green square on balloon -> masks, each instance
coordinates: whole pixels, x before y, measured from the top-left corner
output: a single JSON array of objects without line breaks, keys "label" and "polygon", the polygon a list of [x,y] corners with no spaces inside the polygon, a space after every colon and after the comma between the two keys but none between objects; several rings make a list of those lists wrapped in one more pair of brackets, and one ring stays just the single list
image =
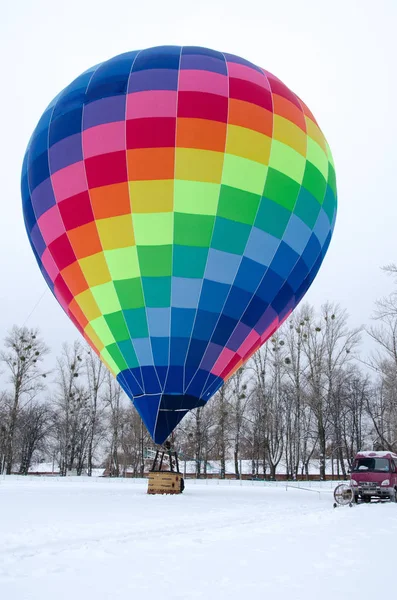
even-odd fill
[{"label": "green square on balloon", "polygon": [[143,277],[152,277],[171,276],[172,270],[172,245],[166,245],[164,246],[139,246],[137,249],[141,275]]},{"label": "green square on balloon", "polygon": [[270,234],[275,237],[281,239],[284,233],[290,218],[291,212],[281,205],[265,197],[262,197],[254,225],[261,230]]},{"label": "green square on balloon", "polygon": [[302,188],[299,195],[294,211],[294,214],[300,218],[307,226],[313,229],[317,219],[321,207],[318,201],[304,188]]},{"label": "green square on balloon", "polygon": [[223,217],[234,221],[251,225],[253,224],[259,204],[261,196],[249,192],[224,185],[222,185],[221,190],[217,216]]},{"label": "green square on balloon", "polygon": [[108,346],[107,345],[107,349],[112,358],[115,362],[120,370],[121,371],[129,368],[119,348],[116,343],[115,343]]},{"label": "green square on balloon", "polygon": [[133,218],[133,223],[135,242],[137,246],[144,245],[163,245],[172,244],[173,238],[173,212],[165,212],[163,213],[134,213]]},{"label": "green square on balloon", "polygon": [[90,325],[102,343],[106,346],[114,342],[114,336],[111,331],[104,317],[100,316],[90,322]]},{"label": "green square on balloon", "polygon": [[222,178],[222,184],[234,188],[253,193],[258,195],[262,195],[266,178],[268,167],[255,161],[239,156],[225,153],[224,160]]},{"label": "green square on balloon", "polygon": [[331,162],[329,162],[328,180],[328,184],[331,188],[334,193],[335,197],[337,192],[336,184],[336,180],[335,171],[333,166]]},{"label": "green square on balloon", "polygon": [[130,369],[134,368],[139,366],[139,364],[134,348],[130,339],[124,340],[117,343],[119,349],[125,361]]},{"label": "green square on balloon", "polygon": [[114,286],[112,282],[108,282],[103,284],[91,287],[91,291],[94,297],[98,307],[102,314],[106,314],[114,312],[120,310],[120,306],[119,299]]},{"label": "green square on balloon", "polygon": [[174,211],[178,213],[186,213],[208,215],[216,215],[219,197],[220,188],[220,184],[216,183],[194,181],[180,180],[174,180]]},{"label": "green square on balloon", "polygon": [[306,163],[306,167],[302,185],[304,187],[315,197],[317,201],[321,204],[323,204],[326,187],[326,182],[323,176],[320,172],[311,162],[307,161]]},{"label": "green square on balloon", "polygon": [[177,277],[200,278],[204,276],[208,254],[208,248],[178,245],[174,245],[173,254],[173,275]]},{"label": "green square on balloon", "polygon": [[125,340],[130,338],[130,336],[122,311],[116,311],[118,312],[111,313],[104,316],[105,320],[116,341],[120,341]]},{"label": "green square on balloon", "polygon": [[218,250],[239,255],[243,254],[252,226],[219,217],[217,217],[215,224],[213,238],[211,243],[211,247]]},{"label": "green square on balloon", "polygon": [[144,306],[144,299],[142,290],[141,279],[139,278],[133,278],[131,279],[126,279],[122,280],[114,281],[114,285],[119,299],[122,310],[137,308]]},{"label": "green square on balloon", "polygon": [[192,214],[180,213],[176,212],[174,216],[174,243],[179,245],[196,246],[208,247],[210,245],[215,218],[214,216]]},{"label": "green square on balloon", "polygon": [[277,170],[269,167],[268,174],[263,195],[284,207],[290,211],[292,211],[294,207],[300,188],[300,184]]},{"label": "green square on balloon", "polygon": [[146,307],[169,307],[171,303],[171,277],[142,277],[142,284]]},{"label": "green square on balloon", "polygon": [[130,338],[139,338],[148,337],[148,330],[146,312],[146,308],[137,308],[123,311],[125,320],[130,334]]},{"label": "green square on balloon", "polygon": [[298,183],[299,185],[302,182],[305,170],[305,166],[306,160],[301,154],[286,144],[273,139],[272,142],[269,166],[277,171],[282,173]]}]

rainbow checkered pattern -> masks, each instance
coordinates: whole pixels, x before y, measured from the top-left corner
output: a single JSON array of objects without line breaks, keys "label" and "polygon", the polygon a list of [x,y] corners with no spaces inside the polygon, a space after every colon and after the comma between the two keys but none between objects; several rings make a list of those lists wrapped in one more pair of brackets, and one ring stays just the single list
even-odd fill
[{"label": "rainbow checkered pattern", "polygon": [[320,267],[331,238],[336,214],[336,187],[333,163],[328,145],[308,107],[276,77],[242,58],[203,48],[166,46],[126,53],[91,68],[78,77],[55,98],[43,114],[28,145],[22,172],[23,209],[26,227],[41,272],[63,309],[133,400],[155,442],[162,443],[189,409],[204,405],[228,377],[268,339],[303,297]]}]

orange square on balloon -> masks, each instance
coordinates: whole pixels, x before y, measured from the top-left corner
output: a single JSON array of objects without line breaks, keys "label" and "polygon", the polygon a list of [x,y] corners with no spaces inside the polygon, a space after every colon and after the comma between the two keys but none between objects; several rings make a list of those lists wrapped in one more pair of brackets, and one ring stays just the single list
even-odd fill
[{"label": "orange square on balloon", "polygon": [[61,274],[65,282],[73,296],[75,296],[80,293],[84,291],[89,287],[85,278],[78,262],[76,261],[61,271]]},{"label": "orange square on balloon", "polygon": [[95,222],[92,222],[76,228],[67,232],[67,234],[73,250],[77,259],[79,259],[87,257],[102,251],[102,248]]},{"label": "orange square on balloon", "polygon": [[115,216],[119,216],[131,213],[128,181],[120,183],[98,187],[90,190],[91,203],[94,215],[96,219],[102,219]]},{"label": "orange square on balloon", "polygon": [[77,300],[73,299],[70,304],[69,307],[69,311],[75,318],[79,324],[82,328],[83,329],[87,326],[88,322],[87,318],[76,301]]},{"label": "orange square on balloon", "polygon": [[127,150],[128,181],[157,180],[174,179],[175,148],[163,147],[161,148],[148,148]]},{"label": "orange square on balloon", "polygon": [[273,114],[268,110],[255,104],[237,99],[229,99],[229,124],[236,125],[253,130],[268,136],[268,137],[272,137]]},{"label": "orange square on balloon", "polygon": [[226,143],[226,133],[227,127],[226,123],[205,119],[183,118],[178,118],[177,123],[177,140],[176,145],[180,148],[191,148],[213,150],[213,151],[224,152]]}]

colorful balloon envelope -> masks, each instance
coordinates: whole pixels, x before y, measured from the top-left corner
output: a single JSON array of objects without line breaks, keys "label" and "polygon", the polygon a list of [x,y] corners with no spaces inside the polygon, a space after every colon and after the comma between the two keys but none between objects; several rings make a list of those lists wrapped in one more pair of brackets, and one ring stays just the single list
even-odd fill
[{"label": "colorful balloon envelope", "polygon": [[23,212],[28,235],[42,274],[63,309],[133,401],[155,442],[162,443],[191,408],[203,406],[228,378],[269,338],[297,305],[313,281],[330,243],[336,212],[336,181],[330,149],[309,108],[275,76],[242,58],[204,48],[167,46],[126,53],[101,63],[80,75],[49,104],[33,133],[25,155],[22,177]]}]

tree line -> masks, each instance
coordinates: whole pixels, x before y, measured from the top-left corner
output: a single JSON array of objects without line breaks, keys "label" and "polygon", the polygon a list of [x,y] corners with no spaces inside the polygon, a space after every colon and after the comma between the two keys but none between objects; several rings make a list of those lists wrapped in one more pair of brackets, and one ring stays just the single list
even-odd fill
[{"label": "tree line", "polygon": [[[345,476],[354,454],[361,449],[397,450],[397,292],[377,302],[373,325],[366,328],[350,328],[346,311],[333,303],[326,303],[318,311],[306,304],[297,310],[253,357],[231,377],[205,406],[190,412],[175,431],[174,442],[183,459],[194,461],[196,477],[206,476],[210,461],[217,461],[220,466],[220,477],[225,477],[227,462],[232,459],[236,478],[241,476],[241,460],[250,461],[252,476],[275,478],[280,467],[291,478],[308,476],[310,464],[315,460],[322,480],[326,474],[326,461],[331,458],[340,476]],[[135,476],[143,476],[147,451],[153,444],[138,414],[117,383],[92,351],[80,342],[64,346],[53,371],[47,372],[44,367],[49,349],[36,329],[14,326],[7,336],[0,357],[5,384],[0,396],[0,472],[27,474],[33,462],[49,461],[58,466],[61,476],[71,472],[92,474],[95,467],[105,467],[111,476],[122,476],[128,468]],[[363,358],[361,347],[365,335],[371,336],[377,350],[370,359]],[[391,276],[397,276],[397,268],[393,264],[385,269]]]}]

